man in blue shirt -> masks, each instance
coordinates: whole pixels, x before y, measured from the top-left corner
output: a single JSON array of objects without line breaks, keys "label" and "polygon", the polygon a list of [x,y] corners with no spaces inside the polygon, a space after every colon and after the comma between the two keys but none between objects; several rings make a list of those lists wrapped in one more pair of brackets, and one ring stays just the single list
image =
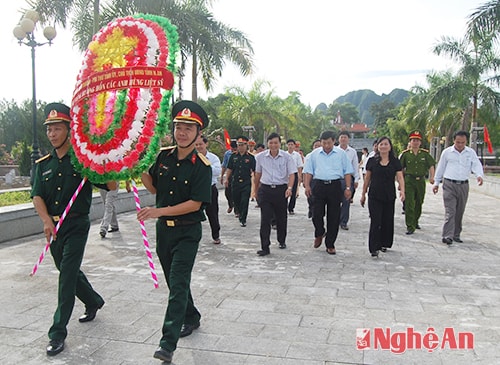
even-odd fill
[{"label": "man in blue shirt", "polygon": [[[320,138],[322,147],[317,149],[312,152],[306,162],[303,173],[305,192],[307,197],[313,196],[314,200],[313,205],[313,215],[312,219],[315,230],[314,248],[320,247],[325,236],[326,252],[332,255],[336,254],[335,243],[338,234],[340,217],[340,205],[343,196],[348,200],[351,198],[351,177],[354,173],[352,165],[349,161],[345,152],[341,149],[334,146],[336,136],[333,131],[326,131],[322,133]],[[346,190],[342,191],[341,179],[345,179]],[[325,231],[324,221],[325,211],[327,222]],[[314,188],[311,190],[311,184],[314,180]]]}]

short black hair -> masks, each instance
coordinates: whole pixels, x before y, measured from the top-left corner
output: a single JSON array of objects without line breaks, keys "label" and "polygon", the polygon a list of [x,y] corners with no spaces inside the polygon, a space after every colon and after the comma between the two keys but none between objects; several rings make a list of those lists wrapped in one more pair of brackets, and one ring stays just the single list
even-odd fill
[{"label": "short black hair", "polygon": [[336,140],[336,136],[335,132],[331,131],[325,131],[321,133],[320,140],[326,140],[330,138],[335,141]]},{"label": "short black hair", "polygon": [[202,140],[205,144],[208,143],[208,139],[204,136],[202,136],[204,135],[200,136]]},{"label": "short black hair", "polygon": [[289,139],[286,141],[286,145],[287,144],[291,142],[295,144],[296,144],[296,141],[293,139]]},{"label": "short black hair", "polygon": [[257,143],[259,144],[256,144],[255,149],[261,148],[265,149],[265,145],[261,143]]},{"label": "short black hair", "polygon": [[375,139],[372,144],[372,146],[378,144],[378,139]]},{"label": "short black hair", "polygon": [[469,137],[470,135],[467,131],[461,130],[454,132],[453,139],[454,139],[458,136],[462,136],[466,137],[467,140],[469,140]]},{"label": "short black hair", "polygon": [[345,130],[341,131],[338,135],[339,138],[341,135],[344,135],[350,138],[350,134],[346,131]]},{"label": "short black hair", "polygon": [[237,146],[237,144],[235,140],[234,140],[230,142],[230,147],[232,148],[236,148]]},{"label": "short black hair", "polygon": [[267,137],[267,141],[270,141],[271,139],[278,138],[279,142],[281,142],[281,138],[279,134],[274,132],[272,133]]}]

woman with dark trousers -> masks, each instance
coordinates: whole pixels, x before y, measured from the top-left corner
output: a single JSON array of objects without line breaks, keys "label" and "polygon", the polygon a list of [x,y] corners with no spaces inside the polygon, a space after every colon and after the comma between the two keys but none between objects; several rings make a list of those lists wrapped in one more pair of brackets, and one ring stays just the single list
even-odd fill
[{"label": "woman with dark trousers", "polygon": [[368,205],[370,217],[369,242],[369,250],[372,257],[378,257],[379,249],[383,252],[392,247],[394,234],[394,215],[396,194],[395,179],[398,181],[401,201],[405,200],[405,189],[401,163],[394,154],[392,143],[390,139],[384,136],[378,140],[378,151],[373,158],[369,159],[366,166],[366,174],[360,201],[361,205],[364,207],[368,190]]}]

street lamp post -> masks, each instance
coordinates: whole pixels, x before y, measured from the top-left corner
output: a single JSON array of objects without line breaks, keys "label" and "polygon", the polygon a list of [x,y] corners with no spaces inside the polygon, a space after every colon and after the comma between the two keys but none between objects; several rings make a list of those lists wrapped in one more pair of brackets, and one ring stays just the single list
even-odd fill
[{"label": "street lamp post", "polygon": [[37,134],[37,117],[36,94],[35,61],[35,48],[47,44],[51,45],[53,40],[56,36],[56,31],[54,27],[48,26],[44,28],[43,33],[48,42],[40,43],[35,40],[34,30],[39,19],[39,14],[33,10],[28,10],[18,25],[14,28],[13,33],[20,45],[25,45],[31,48],[32,72],[32,123],[33,141],[31,158],[32,162],[31,177],[30,182],[33,184],[35,169],[35,162],[40,156]]}]

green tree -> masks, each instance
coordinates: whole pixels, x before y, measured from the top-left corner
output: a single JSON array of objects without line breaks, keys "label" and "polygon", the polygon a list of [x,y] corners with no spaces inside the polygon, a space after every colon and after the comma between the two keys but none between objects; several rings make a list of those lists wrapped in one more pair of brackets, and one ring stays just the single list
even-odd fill
[{"label": "green tree", "polygon": [[370,113],[374,118],[373,122],[373,126],[376,131],[378,136],[386,135],[390,137],[389,129],[387,125],[388,120],[397,116],[397,111],[396,107],[394,103],[388,99],[384,99],[379,103],[370,105]]},{"label": "green tree", "polygon": [[469,39],[476,38],[483,39],[494,38],[498,38],[500,31],[500,0],[492,0],[480,6],[469,16],[469,20],[467,24],[467,30],[466,35]]},{"label": "green tree", "polygon": [[31,164],[32,164],[31,159],[31,148],[26,141],[18,141],[14,147],[12,148],[11,153],[13,159],[15,163],[19,165],[19,169],[21,176],[30,176]]},{"label": "green tree", "polygon": [[52,22],[66,28],[70,19],[70,28],[74,32],[73,42],[81,51],[85,50],[92,37],[100,28],[103,24],[101,23],[100,12],[101,5],[99,0],[27,0],[28,5],[37,11],[40,15],[42,23]]},{"label": "green tree", "polygon": [[[14,101],[8,101],[4,99],[0,103],[0,143],[4,144],[9,152],[18,141],[23,141],[30,145],[33,143],[33,122],[31,100],[25,100],[19,105]],[[46,129],[43,124],[44,118],[43,110],[46,103],[37,101],[37,137],[39,148],[42,153],[50,149],[50,144],[47,139],[43,137]]]},{"label": "green tree", "polygon": [[[441,41],[433,47],[434,53],[447,56],[460,66],[456,76],[449,78],[449,82],[441,85],[438,91],[441,102],[445,101],[450,105],[455,105],[459,103],[462,110],[462,128],[471,130],[471,146],[475,149],[477,135],[475,129],[478,125],[478,104],[481,108],[498,111],[500,107],[500,95],[495,88],[500,84],[495,72],[500,66],[500,61],[490,35],[486,35],[485,38],[477,37],[467,37],[461,40],[448,37],[442,37]],[[496,121],[498,121],[498,112],[496,112]]]},{"label": "green tree", "polygon": [[334,124],[337,119],[339,114],[340,114],[343,123],[348,124],[354,124],[360,122],[359,112],[354,104],[347,102],[343,103],[334,102],[328,106],[327,114],[331,119]]},{"label": "green tree", "polygon": [[73,40],[80,50],[85,50],[92,36],[103,26],[115,18],[126,16],[137,13],[146,13],[164,16],[168,17],[177,28],[181,52],[181,62],[179,72],[179,99],[183,99],[183,80],[189,58],[192,66],[191,72],[192,80],[192,100],[197,101],[198,76],[201,75],[206,90],[211,90],[217,76],[221,76],[227,60],[238,67],[242,75],[249,75],[253,69],[253,50],[250,40],[239,30],[230,27],[216,20],[208,7],[212,2],[208,0],[113,0],[108,3],[101,4],[96,0],[63,0],[59,1],[45,0],[30,0],[31,5],[41,14],[43,21],[52,21],[66,27],[69,18],[74,36]]}]

